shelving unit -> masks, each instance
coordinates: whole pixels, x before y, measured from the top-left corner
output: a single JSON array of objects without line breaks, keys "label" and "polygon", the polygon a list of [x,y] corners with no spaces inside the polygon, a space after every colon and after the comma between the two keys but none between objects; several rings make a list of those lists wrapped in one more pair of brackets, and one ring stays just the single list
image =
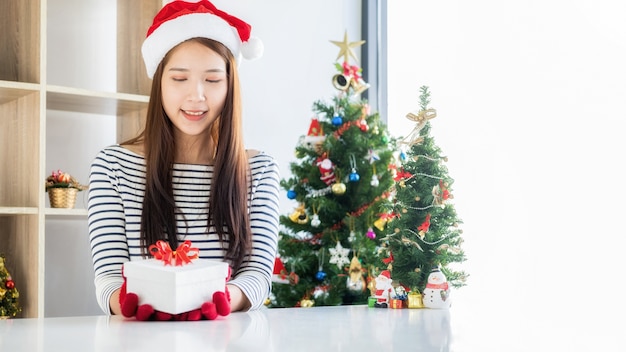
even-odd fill
[{"label": "shelving unit", "polygon": [[49,9],[54,6],[65,6],[63,2],[47,0],[0,1],[0,101],[0,140],[2,144],[0,151],[0,237],[0,252],[6,256],[8,268],[18,286],[22,308],[21,317],[43,317],[45,297],[45,224],[47,219],[65,219],[86,218],[86,209],[47,209],[44,182],[46,175],[46,123],[49,110],[66,111],[116,116],[117,139],[120,141],[134,135],[140,127],[146,112],[150,82],[146,76],[139,49],[152,18],[162,5],[162,0],[117,1],[117,20],[117,92],[100,92],[70,86],[48,85],[48,70],[54,70],[47,62],[48,39],[46,33]]}]

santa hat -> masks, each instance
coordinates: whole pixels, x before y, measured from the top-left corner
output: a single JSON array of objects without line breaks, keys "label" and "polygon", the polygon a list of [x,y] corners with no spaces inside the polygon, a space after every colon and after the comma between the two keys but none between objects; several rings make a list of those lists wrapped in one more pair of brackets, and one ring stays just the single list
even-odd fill
[{"label": "santa hat", "polygon": [[287,278],[286,270],[282,261],[278,256],[277,258],[276,256],[274,265],[272,278],[272,282],[281,283],[289,283],[289,280]]},{"label": "santa hat", "polygon": [[392,278],[391,277],[390,272],[387,270],[383,270],[380,274],[380,276],[383,276],[387,278],[388,279]]},{"label": "santa hat", "polygon": [[311,121],[307,135],[308,136],[312,137],[316,137],[323,136],[324,134],[318,119],[314,116]]},{"label": "santa hat", "polygon": [[241,57],[252,60],[263,55],[263,44],[259,39],[250,36],[251,26],[247,23],[218,9],[210,2],[206,0],[191,1],[180,1],[176,0],[165,5],[155,17],[142,46],[142,52],[148,76],[152,78],[158,66],[169,50],[186,40],[197,37],[208,38],[219,42],[226,46],[238,61]]}]

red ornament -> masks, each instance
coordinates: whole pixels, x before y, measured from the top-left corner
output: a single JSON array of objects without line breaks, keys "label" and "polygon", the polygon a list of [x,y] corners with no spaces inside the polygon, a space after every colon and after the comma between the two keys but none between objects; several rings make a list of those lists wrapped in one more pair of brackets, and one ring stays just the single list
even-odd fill
[{"label": "red ornament", "polygon": [[394,258],[392,253],[390,250],[389,255],[389,257],[388,258],[384,258],[382,259],[383,263],[388,264],[393,262],[394,260]]},{"label": "red ornament", "polygon": [[358,127],[359,127],[362,132],[367,132],[369,129],[369,127],[366,120],[364,119],[365,118],[361,119],[356,123]]},{"label": "red ornament", "polygon": [[431,215],[432,214],[428,213],[425,220],[418,228],[419,231],[424,233],[429,231]]},{"label": "red ornament", "polygon": [[8,279],[5,284],[6,288],[9,289],[9,290],[14,288],[15,286],[14,281],[13,281],[10,279]]}]

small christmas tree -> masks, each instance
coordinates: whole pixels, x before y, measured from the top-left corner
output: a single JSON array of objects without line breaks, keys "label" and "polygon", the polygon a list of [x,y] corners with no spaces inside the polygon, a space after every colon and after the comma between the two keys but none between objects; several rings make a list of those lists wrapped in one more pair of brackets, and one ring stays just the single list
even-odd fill
[{"label": "small christmas tree", "polygon": [[19,304],[19,293],[12,278],[5,265],[5,260],[4,256],[0,256],[0,318],[9,318],[14,317],[21,312],[21,308]]},{"label": "small christmas tree", "polygon": [[302,137],[296,148],[297,160],[289,165],[293,176],[280,182],[288,197],[298,203],[291,215],[283,215],[280,220],[282,227],[275,273],[278,277],[273,286],[269,307],[296,307],[366,303],[370,294],[368,287],[378,261],[378,251],[391,204],[390,195],[394,182],[390,167],[395,149],[395,141],[391,140],[386,127],[377,113],[372,113],[366,101],[359,98],[360,93],[369,88],[362,78],[360,66],[349,64],[350,57],[355,58],[352,48],[362,45],[365,41],[349,42],[346,34],[342,42],[332,42],[341,48],[339,56],[344,62],[334,64],[339,72],[332,78],[332,85],[339,91],[330,102],[318,101],[313,104],[314,115],[307,135]]},{"label": "small christmas tree", "polygon": [[393,209],[394,217],[388,226],[394,231],[385,237],[384,248],[381,252],[383,264],[387,265],[394,281],[411,290],[423,292],[429,275],[433,269],[438,268],[444,274],[451,286],[458,287],[464,286],[468,275],[464,272],[454,268],[450,264],[465,261],[465,256],[461,246],[463,242],[460,226],[461,222],[451,201],[453,197],[452,192],[453,179],[449,176],[447,168],[443,163],[448,160],[430,134],[431,127],[430,120],[436,117],[436,110],[428,107],[430,100],[429,88],[423,85],[420,89],[420,110],[406,115],[410,120],[416,122],[413,131],[399,142],[401,150],[396,176],[396,190]]}]

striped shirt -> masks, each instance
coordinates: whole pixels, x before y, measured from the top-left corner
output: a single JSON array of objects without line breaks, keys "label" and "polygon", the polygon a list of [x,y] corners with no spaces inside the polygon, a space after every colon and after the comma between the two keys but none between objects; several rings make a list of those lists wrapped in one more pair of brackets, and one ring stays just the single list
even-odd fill
[{"label": "striped shirt", "polygon": [[[140,244],[140,226],[145,183],[145,158],[116,144],[101,150],[92,163],[90,171],[88,206],[88,223],[95,278],[96,295],[99,305],[106,314],[110,314],[109,303],[112,293],[121,287],[123,281],[121,269],[124,262],[142,259]],[[239,287],[250,301],[252,310],[261,307],[271,291],[271,277],[277,249],[279,208],[279,170],[276,161],[266,154],[260,153],[249,158],[251,178],[251,188],[249,192],[249,210],[252,233],[252,253],[244,261],[240,269],[233,274],[229,284]],[[214,228],[207,229],[208,202],[214,166],[191,164],[173,164],[173,190],[177,208],[177,228],[179,241],[189,239],[200,251],[200,258],[224,261],[225,249],[220,243]]]}]

